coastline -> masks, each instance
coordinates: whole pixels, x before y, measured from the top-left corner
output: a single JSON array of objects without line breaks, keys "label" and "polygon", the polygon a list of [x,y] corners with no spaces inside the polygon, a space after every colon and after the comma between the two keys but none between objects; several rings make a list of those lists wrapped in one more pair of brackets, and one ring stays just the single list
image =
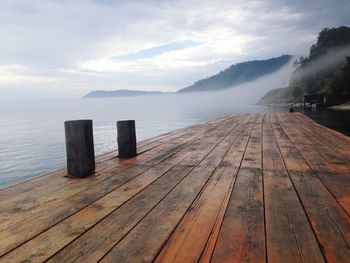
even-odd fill
[{"label": "coastline", "polygon": [[346,111],[350,111],[350,102],[349,102],[339,105],[329,107],[326,109],[335,110]]}]

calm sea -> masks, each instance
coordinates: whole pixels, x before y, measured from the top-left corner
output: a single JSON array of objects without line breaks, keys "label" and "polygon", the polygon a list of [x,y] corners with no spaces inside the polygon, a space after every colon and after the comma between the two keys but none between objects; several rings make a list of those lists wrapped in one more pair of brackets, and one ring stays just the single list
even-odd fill
[{"label": "calm sea", "polygon": [[0,130],[0,184],[5,184],[14,181],[39,175],[65,166],[64,121],[78,119],[93,119],[95,151],[97,155],[116,149],[117,145],[116,138],[116,121],[126,119],[136,119],[137,139],[141,140],[183,127],[202,122],[212,118],[232,113],[269,111],[269,108],[251,105],[246,107],[240,107],[233,104],[229,107],[226,103],[222,104],[215,102],[209,104],[210,98],[205,98],[200,102],[196,101],[195,96],[188,96],[162,95],[160,96],[148,96],[100,99],[66,99],[32,100],[2,101],[0,105],[0,115],[1,119]]},{"label": "calm sea", "polygon": [[216,97],[210,94],[204,95],[167,95],[96,99],[68,99],[34,100],[1,101],[0,106],[0,184],[6,184],[18,180],[33,177],[65,166],[64,121],[78,119],[93,119],[95,151],[97,155],[116,149],[117,145],[116,138],[116,120],[131,119],[136,119],[137,139],[141,140],[183,127],[202,122],[224,115],[243,112],[263,112],[280,111],[285,109],[259,106],[247,103],[242,104],[239,97],[227,96],[223,93],[221,97]]}]

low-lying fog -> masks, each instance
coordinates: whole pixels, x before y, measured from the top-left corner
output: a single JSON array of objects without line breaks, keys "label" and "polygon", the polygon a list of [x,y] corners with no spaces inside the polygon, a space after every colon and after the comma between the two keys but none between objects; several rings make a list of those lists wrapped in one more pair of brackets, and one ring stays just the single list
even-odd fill
[{"label": "low-lying fog", "polygon": [[293,78],[302,78],[315,75],[316,74],[327,74],[328,71],[333,72],[340,67],[346,65],[346,56],[350,56],[350,45],[346,45],[348,46],[334,48],[328,51],[324,54],[314,59],[305,66],[304,66],[302,71],[298,71]]},{"label": "low-lying fog", "polygon": [[254,105],[265,93],[271,89],[287,86],[293,67],[289,65],[275,73],[252,82],[240,85],[224,91],[216,92],[159,95],[153,96],[126,97],[99,99],[49,99],[6,101],[0,103],[1,128],[0,133],[0,166],[2,170],[0,177],[0,184],[41,174],[65,166],[65,148],[63,122],[67,120],[78,119],[92,119],[94,123],[94,138],[96,155],[112,150],[117,148],[115,121],[125,119],[136,119],[137,140],[149,138],[165,132],[188,126],[224,115],[242,112],[263,112],[281,109]]},{"label": "low-lying fog", "polygon": [[254,81],[241,84],[225,90],[220,91],[202,92],[189,93],[182,96],[182,94],[178,95],[184,100],[184,102],[188,103],[192,106],[217,107],[223,107],[227,106],[231,108],[232,104],[239,106],[245,106],[254,104],[270,90],[283,87],[287,87],[289,83],[292,73],[296,69],[292,66],[294,59],[292,58],[290,63],[279,70],[271,74],[261,77]]}]

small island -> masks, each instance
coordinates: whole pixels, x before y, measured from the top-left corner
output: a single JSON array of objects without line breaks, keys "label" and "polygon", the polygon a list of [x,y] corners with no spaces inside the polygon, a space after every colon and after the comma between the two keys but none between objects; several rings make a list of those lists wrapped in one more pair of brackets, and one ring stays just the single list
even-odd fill
[{"label": "small island", "polygon": [[84,96],[83,98],[100,98],[115,97],[119,97],[138,96],[153,95],[162,94],[166,94],[166,92],[154,91],[150,91],[130,90],[117,90],[111,91],[99,90],[95,90],[97,91],[93,91]]}]

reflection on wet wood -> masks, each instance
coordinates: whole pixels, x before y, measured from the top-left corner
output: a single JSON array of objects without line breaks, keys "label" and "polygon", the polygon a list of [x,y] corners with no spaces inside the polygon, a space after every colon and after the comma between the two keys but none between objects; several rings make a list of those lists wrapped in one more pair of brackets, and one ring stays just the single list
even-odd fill
[{"label": "reflection on wet wood", "polygon": [[300,113],[269,113],[265,114],[242,114],[227,116],[155,137],[138,143],[138,156],[126,160],[118,159],[115,151],[96,158],[96,174],[79,180],[65,177],[66,172],[61,170],[0,189],[0,262],[39,262],[43,261],[58,262],[78,261],[84,262],[258,262],[347,262],[350,257],[350,141],[348,137],[315,123]]}]

